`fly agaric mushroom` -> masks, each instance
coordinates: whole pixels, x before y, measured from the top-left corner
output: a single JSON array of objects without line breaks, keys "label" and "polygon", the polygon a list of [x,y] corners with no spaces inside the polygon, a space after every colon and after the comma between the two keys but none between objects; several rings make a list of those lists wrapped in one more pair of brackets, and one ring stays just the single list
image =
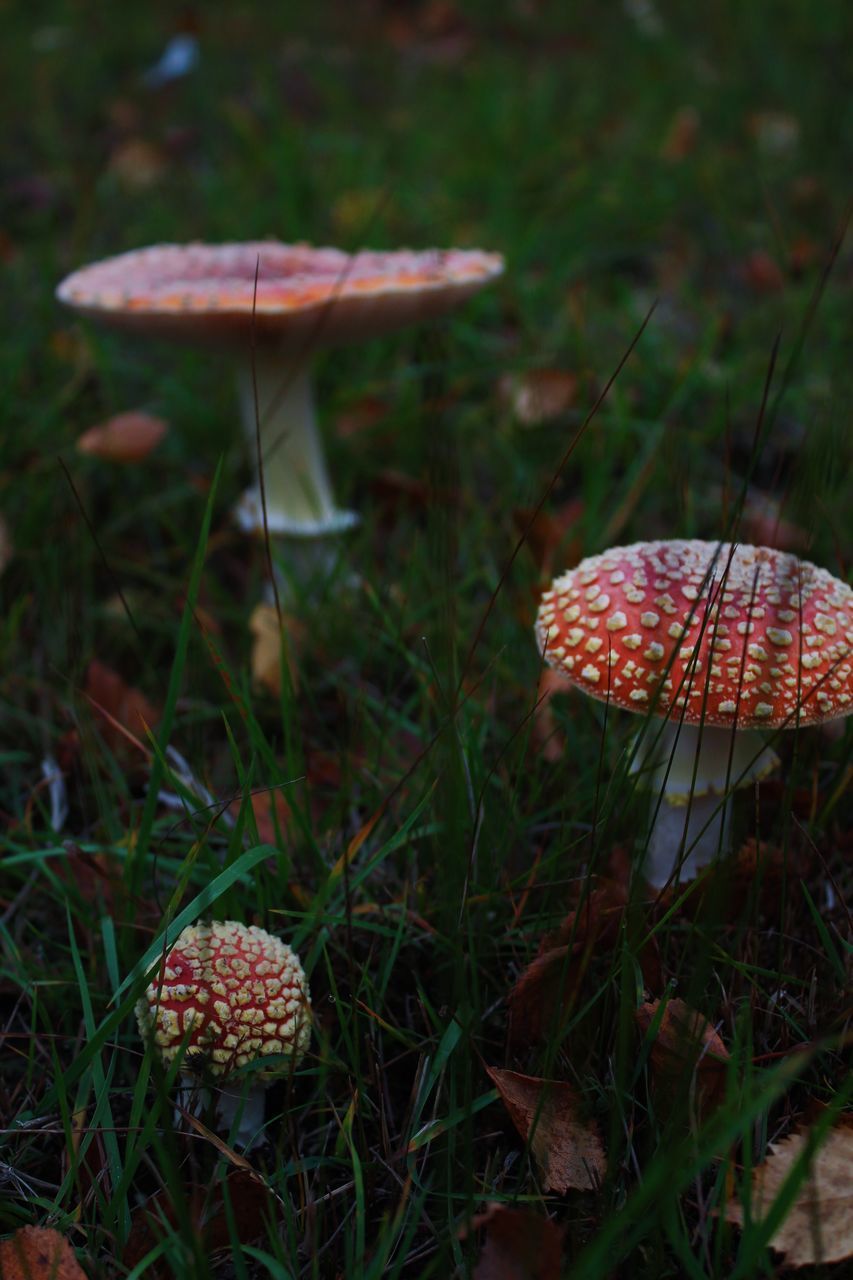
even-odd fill
[{"label": "fly agaric mushroom", "polygon": [[584,692],[622,708],[664,718],[662,727],[649,718],[631,768],[661,794],[648,842],[643,874],[656,888],[674,878],[688,880],[728,844],[729,796],[732,789],[764,776],[778,761],[756,730],[791,728],[849,714],[853,697],[853,590],[822,568],[772,549],[697,541],[677,540],[633,544],[590,557],[557,579],[543,595],[536,623],[537,640],[545,659]]},{"label": "fly agaric mushroom", "polygon": [[[226,1088],[217,1090],[216,1112],[229,1131],[237,1120],[233,1143],[246,1148],[253,1145],[263,1123],[264,1089],[271,1080],[299,1063],[310,1041],[310,997],[305,975],[297,956],[283,941],[259,927],[228,921],[185,927],[167,954],[161,968],[137,1005],[137,1019],[143,1039],[151,1039],[166,1067],[183,1051],[182,1076],[192,1086],[200,1072],[225,1083]],[[244,1102],[238,1085],[231,1079],[238,1070],[259,1062]],[[277,1058],[264,1068],[262,1060]]]},{"label": "fly agaric mushroom", "polygon": [[[256,384],[267,520],[270,533],[308,540],[336,534],[357,523],[356,514],[336,508],[316,419],[310,365],[316,348],[364,340],[450,311],[504,271],[501,256],[478,251],[444,250],[345,253],[334,249],[269,241],[218,245],[159,245],[122,254],[73,272],[57,288],[57,299],[83,314],[111,327],[193,345],[217,345],[241,360],[240,391],[241,414],[253,457],[256,453]],[[238,503],[236,518],[246,532],[264,529],[259,477]]]}]

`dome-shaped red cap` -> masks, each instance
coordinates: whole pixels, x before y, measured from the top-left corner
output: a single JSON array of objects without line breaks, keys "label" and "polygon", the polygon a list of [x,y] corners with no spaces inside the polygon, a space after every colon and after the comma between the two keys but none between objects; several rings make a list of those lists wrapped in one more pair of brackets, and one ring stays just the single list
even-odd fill
[{"label": "dome-shaped red cap", "polygon": [[673,539],[614,548],[585,560],[558,578],[543,595],[536,623],[537,638],[545,659],[591,696],[631,710],[727,727],[787,727],[847,715],[853,705],[853,590],[820,567],[768,548]]},{"label": "dome-shaped red cap", "polygon": [[310,1040],[310,998],[306,978],[297,956],[282,940],[258,927],[231,921],[195,924],[184,929],[174,943],[158,973],[137,1005],[137,1018],[142,1035],[152,1039],[167,1066],[186,1043],[186,1067],[191,1068],[195,1057],[202,1056],[211,1075],[226,1077],[252,1061],[272,1055],[288,1055],[299,1061]]}]

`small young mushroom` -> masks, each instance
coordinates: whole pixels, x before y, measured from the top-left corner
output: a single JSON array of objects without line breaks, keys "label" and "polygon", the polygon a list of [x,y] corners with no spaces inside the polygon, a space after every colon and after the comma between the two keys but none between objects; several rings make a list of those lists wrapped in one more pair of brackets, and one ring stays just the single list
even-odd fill
[{"label": "small young mushroom", "polygon": [[[267,242],[220,244],[159,245],[129,252],[74,271],[56,289],[59,301],[110,327],[186,344],[217,346],[240,361],[240,410],[252,457],[257,461],[255,385],[268,527],[271,534],[300,540],[327,539],[357,523],[356,514],[336,507],[315,413],[311,363],[318,348],[361,341],[448,312],[502,273],[502,257],[481,251],[445,250],[345,253],[334,249]],[[236,517],[243,530],[256,533],[264,528],[259,476],[237,505]]]},{"label": "small young mushroom", "polygon": [[631,768],[661,796],[652,820],[643,873],[657,888],[672,879],[690,879],[720,851],[727,851],[731,791],[765,775],[778,761],[756,730],[793,728],[849,714],[853,701],[853,590],[820,567],[768,548],[674,539],[619,547],[586,559],[556,580],[543,595],[536,623],[537,640],[546,661],[589,695],[648,717]]},{"label": "small young mushroom", "polygon": [[[246,1149],[256,1144],[263,1124],[265,1086],[275,1077],[297,1065],[307,1048],[311,1031],[309,990],[299,959],[287,944],[261,928],[230,921],[195,924],[184,929],[167,954],[158,973],[137,1005],[137,1018],[142,1038],[152,1041],[166,1067],[183,1051],[182,1076],[188,1089],[194,1089],[202,1073],[225,1084],[217,1089],[216,1112],[226,1132],[237,1122],[232,1143]],[[253,1072],[245,1099],[239,1083],[232,1078],[236,1072],[267,1057],[279,1059]]]}]

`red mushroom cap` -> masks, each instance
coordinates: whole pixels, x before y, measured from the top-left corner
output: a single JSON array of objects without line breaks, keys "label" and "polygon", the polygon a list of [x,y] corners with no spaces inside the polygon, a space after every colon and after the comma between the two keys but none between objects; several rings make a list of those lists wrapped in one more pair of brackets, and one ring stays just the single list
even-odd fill
[{"label": "red mushroom cap", "polygon": [[547,661],[588,694],[627,709],[725,727],[790,727],[849,714],[853,697],[853,590],[817,566],[768,548],[675,539],[616,548],[586,559],[556,580],[543,595],[536,623],[537,640]]},{"label": "red mushroom cap", "polygon": [[183,930],[167,955],[161,970],[137,1004],[137,1018],[143,1038],[152,1037],[166,1066],[174,1059],[188,1035],[185,1064],[191,1068],[193,1055],[203,1054],[211,1074],[224,1077],[253,1060],[270,1055],[292,1055],[298,1062],[310,1040],[310,998],[305,975],[297,956],[286,943],[260,928],[230,921],[197,924]]},{"label": "red mushroom cap", "polygon": [[345,253],[335,249],[266,241],[215,245],[159,245],[128,252],[79,269],[57,287],[58,300],[108,325],[191,342],[250,334],[275,338],[283,346],[301,344],[312,336],[322,345],[367,338],[448,311],[503,272],[502,256],[474,250],[442,250]]}]

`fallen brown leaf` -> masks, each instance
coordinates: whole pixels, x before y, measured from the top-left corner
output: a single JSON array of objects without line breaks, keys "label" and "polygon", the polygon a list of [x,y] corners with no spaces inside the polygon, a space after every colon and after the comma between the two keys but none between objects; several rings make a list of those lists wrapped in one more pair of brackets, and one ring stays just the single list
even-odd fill
[{"label": "fallen brown leaf", "polygon": [[773,110],[762,110],[751,114],[747,121],[748,130],[760,149],[767,155],[783,155],[794,150],[798,144],[801,130],[799,120],[789,113]]},{"label": "fallen brown leaf", "polygon": [[122,676],[95,658],[89,664],[84,685],[84,690],[104,741],[116,755],[126,756],[135,750],[148,755],[146,730],[155,727],[160,717],[160,710],[139,690],[129,685]]},{"label": "fallen brown leaf", "polygon": [[77,438],[76,446],[79,452],[104,460],[123,463],[137,463],[147,457],[163,439],[169,427],[165,420],[141,411],[131,411],[116,415],[107,420],[88,429]]},{"label": "fallen brown leaf", "polygon": [[389,415],[388,403],[376,395],[365,395],[350,403],[336,414],[334,425],[335,434],[340,438],[345,439],[356,436],[374,427]]},{"label": "fallen brown leaf", "polygon": [[530,1147],[543,1181],[543,1188],[563,1195],[571,1188],[582,1190],[595,1189],[606,1171],[606,1157],[594,1122],[580,1118],[582,1100],[571,1084],[527,1076],[511,1071],[487,1067],[487,1072],[497,1088],[514,1126],[524,1141],[530,1141]]},{"label": "fallen brown leaf", "polygon": [[564,758],[566,743],[565,735],[558,725],[552,704],[553,696],[570,692],[572,687],[567,678],[554,668],[543,666],[540,672],[536,704],[532,719],[531,734],[531,742],[538,753],[549,763],[557,763]]},{"label": "fallen brown leaf", "polygon": [[26,1226],[15,1231],[13,1235],[0,1243],[0,1277],[4,1280],[86,1280],[85,1274],[76,1259],[73,1249],[65,1237],[53,1229],[35,1226]]},{"label": "fallen brown leaf", "polygon": [[543,1215],[498,1204],[491,1204],[485,1212],[472,1220],[471,1230],[485,1228],[486,1236],[484,1245],[474,1271],[474,1280],[560,1280],[564,1229]]},{"label": "fallen brown leaf", "polygon": [[[245,1244],[257,1239],[264,1233],[267,1221],[273,1209],[274,1197],[258,1174],[247,1168],[238,1167],[230,1171],[225,1179],[212,1188],[195,1183],[187,1184],[181,1188],[181,1199],[193,1230],[203,1251],[210,1253],[227,1249],[232,1240],[225,1203],[226,1194],[232,1207],[232,1218],[239,1240]],[[171,1196],[165,1191],[156,1194],[134,1211],[131,1226],[122,1261],[130,1269],[138,1265],[169,1229],[177,1229],[178,1219]],[[165,1277],[174,1275],[171,1267],[158,1267],[144,1274]],[[237,1161],[243,1159],[231,1153]]]},{"label": "fallen brown leaf", "polygon": [[739,271],[743,281],[754,293],[763,294],[780,291],[785,285],[785,277],[776,259],[765,250],[755,250],[740,264]]},{"label": "fallen brown leaf", "polygon": [[[810,1162],[809,1172],[800,1186],[787,1214],[770,1239],[770,1247],[783,1256],[786,1265],[793,1268],[843,1261],[853,1257],[853,1114],[841,1117],[824,1137]],[[770,1146],[770,1154],[764,1162],[753,1170],[750,1198],[750,1215],[753,1221],[763,1221],[769,1213],[795,1163],[801,1159],[809,1141],[810,1130],[796,1131]],[[743,1227],[745,1215],[742,1203],[729,1203],[724,1213],[728,1221]]]},{"label": "fallen brown leaf", "polygon": [[254,609],[249,620],[249,629],[254,638],[251,657],[251,669],[254,683],[276,697],[281,694],[281,645],[286,642],[285,655],[294,692],[298,687],[298,658],[305,640],[305,627],[299,620],[288,614],[282,614],[282,623],[287,632],[285,637],[279,627],[276,609],[270,604],[260,603]]},{"label": "fallen brown leaf", "polygon": [[[253,812],[260,842],[276,845],[286,836],[290,826],[292,812],[280,789],[276,789],[251,792],[250,802]],[[243,802],[242,797],[237,797],[229,807],[229,811],[238,818]]]},{"label": "fallen brown leaf", "polygon": [[[579,908],[569,913],[556,931],[542,939],[539,954],[519,977],[508,996],[510,1042],[516,1045],[525,1045],[540,1040],[552,1033],[558,1010],[565,1016],[573,1006],[596,949],[615,945],[627,908],[627,890],[621,885],[599,876]],[[647,986],[653,990],[661,988],[662,978],[656,943],[652,940],[639,950],[637,956]]]},{"label": "fallen brown leaf", "polygon": [[[722,1101],[725,1093],[726,1065],[730,1055],[719,1035],[704,1017],[680,999],[670,999],[666,1005],[650,1053],[650,1064],[654,1091],[660,1102],[669,1103],[689,1093],[697,1118],[706,1118]],[[657,1000],[640,1005],[635,1014],[636,1023],[643,1036],[647,1034],[661,1002]]]},{"label": "fallen brown leaf", "polygon": [[130,138],[117,146],[111,154],[108,165],[109,172],[116,177],[121,185],[131,191],[144,191],[156,185],[163,177],[167,168],[167,158],[162,149],[142,138]]},{"label": "fallen brown leaf", "polygon": [[498,395],[512,410],[517,421],[523,426],[532,427],[551,421],[560,416],[574,404],[578,387],[578,379],[575,373],[557,368],[539,368],[516,374],[503,374],[498,383]]},{"label": "fallen brown leaf", "polygon": [[679,107],[672,119],[660,149],[660,157],[671,164],[681,162],[692,154],[696,147],[701,123],[699,114],[695,107],[687,105]]},{"label": "fallen brown leaf", "polygon": [[14,550],[6,519],[0,513],[0,576],[13,558]]},{"label": "fallen brown leaf", "polygon": [[[519,535],[525,534],[527,546],[543,576],[553,576],[554,570],[566,564],[574,564],[583,555],[579,533],[580,521],[583,514],[583,502],[579,499],[572,499],[553,511],[516,508],[512,515]],[[555,561],[558,554],[561,564],[556,566]]]}]

